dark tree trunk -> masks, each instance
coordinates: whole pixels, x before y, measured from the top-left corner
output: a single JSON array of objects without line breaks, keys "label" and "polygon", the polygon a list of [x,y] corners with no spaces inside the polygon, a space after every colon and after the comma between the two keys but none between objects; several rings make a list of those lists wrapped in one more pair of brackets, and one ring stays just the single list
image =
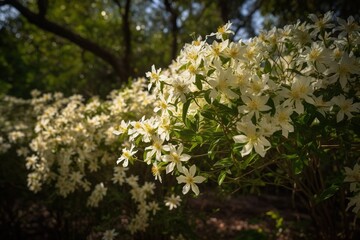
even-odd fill
[{"label": "dark tree trunk", "polygon": [[178,39],[179,27],[177,23],[178,18],[178,14],[179,15],[177,11],[171,4],[169,0],[164,0],[164,3],[166,11],[170,14],[171,31],[172,37],[171,54],[171,58],[173,59],[176,59],[178,51]]},{"label": "dark tree trunk", "polygon": [[131,56],[132,52],[131,39],[130,19],[130,14],[131,0],[126,0],[125,9],[125,11],[123,15],[123,32],[125,48],[124,57],[124,66],[127,70],[129,74],[130,75],[131,75],[133,71],[131,64]]},{"label": "dark tree trunk", "polygon": [[122,31],[124,38],[124,50],[123,63],[127,73],[127,77],[131,76],[133,73],[133,65],[131,64],[132,56],[132,38],[130,17],[131,9],[131,0],[126,0],[124,8],[124,12],[120,10],[123,8],[119,0],[114,0],[114,3],[118,6],[120,13],[121,11],[122,22]]}]

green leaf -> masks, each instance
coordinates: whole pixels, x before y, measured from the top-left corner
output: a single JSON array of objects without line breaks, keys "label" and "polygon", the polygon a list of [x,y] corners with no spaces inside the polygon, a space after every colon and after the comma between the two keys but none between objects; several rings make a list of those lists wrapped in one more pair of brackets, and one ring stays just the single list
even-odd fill
[{"label": "green leaf", "polygon": [[199,135],[194,135],[192,139],[193,142],[191,147],[190,147],[189,151],[191,151],[196,147],[199,145],[202,145],[203,143],[203,138]]},{"label": "green leaf", "polygon": [[182,118],[183,121],[186,125],[186,119],[188,110],[192,99],[188,99],[183,105]]},{"label": "green leaf", "polygon": [[226,158],[222,159],[214,164],[214,166],[227,167],[228,167],[232,166],[234,162],[233,161],[231,158]]},{"label": "green leaf", "polygon": [[240,162],[240,167],[241,169],[245,169],[255,160],[257,159],[255,157],[259,156],[258,155],[254,153],[253,153],[243,161]]},{"label": "green leaf", "polygon": [[302,171],[304,167],[304,162],[299,158],[298,158],[294,161],[293,162],[293,170],[295,174],[296,175],[300,174]]},{"label": "green leaf", "polygon": [[227,173],[228,172],[224,170],[223,172],[222,170],[218,177],[218,185],[220,186],[223,182],[225,180]]},{"label": "green leaf", "polygon": [[190,141],[193,137],[195,133],[190,129],[184,129],[178,132],[180,134],[178,134],[179,136],[178,137],[185,140],[189,140]]},{"label": "green leaf", "polygon": [[204,80],[204,76],[199,74],[196,74],[195,80],[195,84],[197,88],[201,91],[202,89],[202,82],[200,81]]},{"label": "green leaf", "polygon": [[266,59],[264,69],[264,73],[270,73],[271,71],[271,64],[268,59],[267,61]]},{"label": "green leaf", "polygon": [[204,109],[201,113],[201,115],[208,119],[212,120],[216,119],[215,118],[213,111],[212,111],[209,109],[205,110]]},{"label": "green leaf", "polygon": [[339,190],[340,186],[335,184],[332,184],[331,186],[326,189],[317,196],[315,194],[315,201],[317,204],[321,202],[330,198],[335,195],[338,190]]},{"label": "green leaf", "polygon": [[208,104],[212,104],[212,103],[211,99],[209,95],[210,95],[210,90],[209,90],[205,92],[204,97],[206,101]]},{"label": "green leaf", "polygon": [[210,76],[215,70],[216,69],[211,69],[207,72],[207,76]]}]

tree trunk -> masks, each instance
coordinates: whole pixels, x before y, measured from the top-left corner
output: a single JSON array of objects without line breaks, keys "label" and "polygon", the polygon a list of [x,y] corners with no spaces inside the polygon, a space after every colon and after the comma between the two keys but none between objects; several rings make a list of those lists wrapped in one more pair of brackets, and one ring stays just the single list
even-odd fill
[{"label": "tree trunk", "polygon": [[177,23],[178,18],[178,14],[176,10],[172,7],[170,2],[168,1],[170,0],[164,0],[164,4],[166,9],[170,14],[171,31],[172,37],[171,53],[171,57],[172,59],[176,59],[178,50],[178,37],[179,27]]}]

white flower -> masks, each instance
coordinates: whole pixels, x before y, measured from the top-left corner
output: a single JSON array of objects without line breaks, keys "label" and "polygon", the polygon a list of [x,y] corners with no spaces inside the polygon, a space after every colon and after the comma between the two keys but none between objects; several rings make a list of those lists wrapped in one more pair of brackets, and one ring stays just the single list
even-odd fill
[{"label": "white flower", "polygon": [[210,54],[209,58],[210,61],[214,59],[218,59],[220,55],[224,52],[227,47],[229,43],[229,41],[227,40],[223,41],[219,41],[221,42],[216,41],[212,41],[214,42],[210,45],[208,45],[207,52],[208,50],[208,54]]},{"label": "white flower", "polygon": [[338,37],[338,38],[342,38],[356,31],[358,31],[360,30],[360,26],[359,25],[355,20],[353,16],[349,16],[346,22],[344,19],[338,18],[337,19],[339,25],[341,25],[336,27],[332,30],[335,31],[341,31]]},{"label": "white flower", "polygon": [[152,201],[148,203],[147,206],[147,210],[151,212],[152,212],[153,215],[155,215],[158,210],[160,210],[159,204],[157,202],[153,201]]},{"label": "white flower", "polygon": [[214,74],[208,82],[212,88],[210,95],[210,97],[214,99],[217,97],[218,93],[219,92],[223,94],[228,98],[231,99],[238,98],[238,95],[230,89],[230,87],[234,87],[236,84],[236,80],[235,76],[232,72],[232,68],[223,69],[220,64],[220,60],[215,62],[216,68],[216,72],[215,70]]},{"label": "white flower", "polygon": [[122,150],[122,154],[120,158],[118,158],[117,163],[118,164],[123,161],[124,161],[123,163],[123,167],[127,167],[129,162],[129,158],[130,160],[133,156],[137,151],[137,150],[135,151],[133,150],[135,146],[133,144],[130,149],[125,148]]},{"label": "white flower", "polygon": [[156,87],[159,87],[160,85],[160,79],[161,67],[160,69],[156,69],[154,65],[152,65],[151,70],[151,72],[147,72],[146,75],[146,77],[148,77],[150,81],[150,83],[148,85],[148,90],[150,90],[153,84],[154,86],[154,83]]},{"label": "white flower", "polygon": [[161,139],[165,141],[165,140],[169,141],[170,137],[171,124],[170,117],[168,116],[162,116],[161,118],[161,122],[158,127],[157,132]]},{"label": "white flower", "polygon": [[134,128],[130,128],[128,131],[129,136],[130,134],[130,140],[132,141],[143,132],[142,126],[142,122],[143,122],[145,117],[143,117],[140,121],[136,121],[130,122],[130,125]]},{"label": "white flower", "polygon": [[126,183],[130,185],[131,187],[136,188],[138,187],[138,183],[139,177],[134,175],[129,176],[131,177],[126,178]]},{"label": "white flower", "polygon": [[281,94],[281,95],[288,99],[284,102],[284,105],[286,105],[290,107],[294,105],[295,105],[295,109],[294,109],[298,114],[302,114],[304,111],[304,107],[302,103],[303,99],[304,100],[309,103],[314,105],[315,103],[313,99],[313,92],[314,90],[312,85],[311,84],[311,78],[309,77],[300,76],[296,76],[291,86],[291,90],[285,89],[284,88]]},{"label": "white flower", "polygon": [[36,165],[38,161],[38,156],[34,155],[27,157],[26,160],[26,168],[28,169],[32,169],[36,168]]},{"label": "white flower", "polygon": [[112,229],[110,230],[106,230],[103,234],[102,240],[111,240],[115,239],[115,237],[119,234],[114,230],[116,229]]},{"label": "white flower", "polygon": [[274,118],[276,124],[280,127],[282,131],[282,135],[287,138],[289,132],[294,132],[294,126],[292,125],[292,121],[290,117],[293,112],[293,108],[289,107],[280,106],[276,108],[276,112]]},{"label": "white flower", "polygon": [[218,28],[216,33],[213,33],[209,35],[211,36],[215,35],[217,39],[219,39],[223,40],[223,36],[226,34],[233,34],[235,33],[231,30],[230,30],[232,23],[229,22],[225,24],[226,25],[221,26]]},{"label": "white flower", "polygon": [[176,178],[179,184],[181,183],[185,183],[184,187],[183,185],[182,193],[184,194],[188,193],[190,189],[197,195],[199,194],[199,189],[196,183],[201,183],[206,180],[206,178],[201,176],[195,176],[196,169],[196,165],[192,165],[189,170],[185,167],[183,167],[182,171],[184,175],[182,175]]},{"label": "white flower", "polygon": [[350,74],[358,74],[360,73],[358,65],[356,60],[354,57],[350,57],[348,54],[344,53],[341,58],[339,62],[331,62],[330,66],[329,67],[324,73],[329,76],[330,83],[334,83],[337,81],[339,81],[342,88],[344,90],[346,89],[348,82],[350,78]]},{"label": "white flower", "polygon": [[360,189],[358,189],[360,186],[360,166],[359,164],[355,164],[353,168],[354,169],[352,169],[348,167],[344,167],[345,173],[346,178],[345,176],[344,182],[350,182],[350,191],[355,192],[356,192]]},{"label": "white flower", "polygon": [[189,85],[190,87],[190,82],[187,80],[182,76],[177,76],[172,82],[171,95],[172,93],[173,98],[180,98],[183,103],[186,102],[186,98],[185,94],[189,92],[190,92]]},{"label": "white flower", "polygon": [[241,151],[241,154],[243,157],[251,153],[252,149],[254,148],[257,153],[261,156],[264,157],[267,151],[266,147],[270,147],[271,145],[269,141],[263,136],[262,136],[260,132],[254,124],[250,122],[245,122],[247,123],[238,123],[237,125],[237,129],[244,134],[234,136],[233,139],[236,143],[246,143],[243,147]]},{"label": "white flower", "polygon": [[172,144],[169,144],[165,149],[171,152],[167,155],[164,155],[162,158],[163,161],[169,163],[166,168],[166,172],[167,174],[173,171],[174,167],[177,166],[177,168],[180,172],[181,170],[181,162],[183,162],[188,161],[191,157],[190,155],[186,154],[182,154],[183,150],[183,145],[181,144],[180,143],[177,150]]},{"label": "white flower", "polygon": [[171,210],[178,207],[179,206],[181,201],[182,201],[179,195],[175,196],[173,193],[170,197],[166,197],[164,203],[165,201],[165,206],[168,206],[169,208],[169,210]]},{"label": "white flower", "polygon": [[120,125],[117,128],[117,130],[113,130],[113,134],[118,135],[120,135],[127,131],[128,125],[124,120],[122,120]]},{"label": "white flower", "polygon": [[331,102],[338,106],[339,106],[340,109],[339,110],[336,117],[338,122],[342,121],[344,119],[344,115],[346,115],[348,118],[349,119],[353,117],[352,112],[359,112],[360,108],[360,103],[353,103],[353,100],[351,99],[346,99],[344,95],[338,95],[340,96],[333,97],[331,100]]},{"label": "white flower", "polygon": [[350,198],[350,202],[349,202],[346,210],[347,210],[354,206],[353,210],[352,211],[357,214],[359,213],[360,209],[360,192],[354,196]]},{"label": "white flower", "polygon": [[162,182],[161,173],[161,167],[157,165],[157,162],[154,162],[151,169],[152,173],[155,178],[155,180],[158,180],[158,178],[160,182]]},{"label": "white flower", "polygon": [[94,189],[89,198],[88,199],[87,205],[91,206],[92,207],[98,207],[99,202],[103,199],[107,192],[107,189],[102,182],[98,184],[97,184]]},{"label": "white flower", "polygon": [[171,97],[172,96],[168,96],[168,97],[166,100],[163,94],[160,94],[156,103],[156,107],[154,108],[154,112],[162,111],[161,112],[162,115],[166,115],[169,108],[170,108],[170,104],[168,102],[170,101]]},{"label": "white flower", "polygon": [[242,100],[245,104],[245,106],[240,106],[239,105],[238,110],[240,114],[244,113],[248,115],[249,119],[250,118],[255,114],[257,120],[260,116],[260,112],[268,111],[272,108],[266,104],[269,98],[269,96],[265,96],[259,95],[261,96],[242,95],[241,98]]},{"label": "white flower", "polygon": [[125,181],[127,168],[121,167],[122,166],[118,166],[114,167],[114,172],[113,177],[112,179],[113,183],[119,183],[120,187]]},{"label": "white flower", "polygon": [[149,150],[151,151],[147,152],[145,162],[148,162],[146,163],[150,164],[151,160],[155,153],[155,159],[159,161],[161,160],[161,152],[163,148],[163,144],[164,140],[156,136],[153,136],[152,141],[152,145],[145,148],[145,150]]},{"label": "white flower", "polygon": [[333,16],[333,12],[330,12],[330,11],[326,13],[325,14],[323,18],[319,18],[314,14],[310,14],[309,17],[314,23],[314,27],[313,25],[314,30],[313,34],[315,35],[315,34],[320,32],[326,29],[333,28],[335,25],[331,23]]},{"label": "white flower", "polygon": [[144,142],[149,142],[155,137],[156,129],[158,128],[159,124],[159,122],[157,118],[152,117],[152,118],[142,121],[142,128],[139,132],[143,135],[142,140]]},{"label": "white flower", "polygon": [[311,66],[311,70],[314,66],[318,71],[323,72],[325,71],[326,67],[326,66],[322,64],[327,63],[328,63],[330,59],[330,56],[329,51],[325,51],[327,50],[323,45],[323,43],[313,42],[312,41],[311,48],[307,46],[304,48],[306,49],[302,54],[303,59],[304,57],[304,62],[307,62],[308,66]]}]

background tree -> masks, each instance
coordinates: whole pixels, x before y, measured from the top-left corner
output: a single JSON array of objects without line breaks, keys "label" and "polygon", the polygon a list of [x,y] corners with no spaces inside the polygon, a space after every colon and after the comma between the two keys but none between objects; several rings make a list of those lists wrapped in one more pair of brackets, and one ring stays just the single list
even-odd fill
[{"label": "background tree", "polygon": [[31,89],[37,88],[43,91],[63,91],[66,95],[80,93],[87,96],[98,95],[105,96],[111,89],[118,88],[130,78],[141,76],[154,64],[159,67],[165,67],[175,58],[183,44],[190,41],[198,35],[204,35],[230,20],[233,24],[234,39],[253,37],[263,27],[268,28],[275,25],[282,25],[304,18],[310,13],[320,13],[333,9],[338,16],[359,15],[359,3],[352,1],[331,0],[304,1],[222,0],[213,1],[207,0],[187,0],[183,1],[169,0],[128,0],[124,1],[114,0],[76,1],[58,0],[54,1],[40,0],[0,0],[0,48],[1,52],[0,61],[0,92],[27,97]]}]

